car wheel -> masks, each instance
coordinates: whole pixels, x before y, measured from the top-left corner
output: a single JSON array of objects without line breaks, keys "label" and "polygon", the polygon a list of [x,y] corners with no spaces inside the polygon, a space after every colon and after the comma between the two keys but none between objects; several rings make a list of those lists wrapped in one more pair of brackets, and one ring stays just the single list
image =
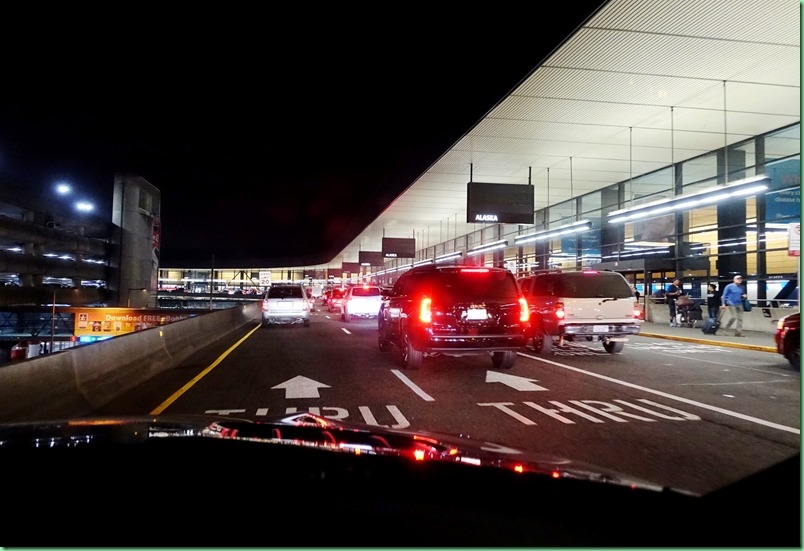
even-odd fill
[{"label": "car wheel", "polygon": [[414,348],[407,332],[403,333],[403,340],[401,348],[401,359],[402,367],[407,369],[416,370],[421,366],[423,358],[423,353]]},{"label": "car wheel", "polygon": [[390,349],[390,345],[386,339],[384,338],[383,331],[380,329],[378,332],[378,344],[380,351],[384,352],[389,350]]},{"label": "car wheel", "polygon": [[503,351],[499,352],[493,352],[491,355],[492,363],[496,368],[503,369],[511,369],[514,365],[517,355],[516,351]]},{"label": "car wheel", "polygon": [[786,356],[792,367],[800,370],[801,364],[799,335],[795,334],[792,334],[787,337],[785,344]]},{"label": "car wheel", "polygon": [[534,335],[533,340],[533,346],[536,352],[543,355],[548,355],[552,352],[553,341],[552,336],[542,333],[538,335]]},{"label": "car wheel", "polygon": [[342,314],[342,320],[346,322],[351,322],[352,316],[349,314],[345,314]]},{"label": "car wheel", "polygon": [[620,341],[607,341],[603,343],[604,349],[608,352],[613,354],[618,353],[622,351],[624,346],[624,343]]},{"label": "car wheel", "polygon": [[305,321],[304,319],[303,326],[306,327],[310,327],[310,321],[311,320],[307,319]]}]

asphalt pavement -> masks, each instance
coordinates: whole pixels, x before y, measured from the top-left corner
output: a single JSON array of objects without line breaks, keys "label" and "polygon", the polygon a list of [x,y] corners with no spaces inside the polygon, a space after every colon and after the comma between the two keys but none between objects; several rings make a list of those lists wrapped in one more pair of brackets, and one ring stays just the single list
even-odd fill
[{"label": "asphalt pavement", "polygon": [[639,334],[643,336],[698,343],[777,353],[773,333],[758,331],[743,331],[743,337],[735,337],[733,329],[724,330],[722,325],[715,335],[704,334],[701,329],[702,322],[698,322],[696,327],[670,327],[669,324],[650,322],[645,321],[642,326]]}]

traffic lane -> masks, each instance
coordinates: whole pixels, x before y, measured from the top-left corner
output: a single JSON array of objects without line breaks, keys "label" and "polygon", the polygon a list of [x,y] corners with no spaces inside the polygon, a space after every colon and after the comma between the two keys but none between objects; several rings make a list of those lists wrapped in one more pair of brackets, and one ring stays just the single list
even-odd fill
[{"label": "traffic lane", "polygon": [[[375,412],[366,409],[365,399],[377,395],[383,396],[393,377],[381,362],[366,359],[380,354],[376,341],[376,321],[363,320],[346,323],[321,316],[308,327],[294,326],[262,327],[229,354],[223,361],[164,408],[163,413],[199,413],[234,416],[253,419],[304,410],[324,414],[332,418],[355,420],[404,428],[409,425],[384,404],[375,405],[383,412],[380,422],[373,418]],[[352,332],[363,333],[359,338]]]},{"label": "traffic lane", "polygon": [[[521,447],[586,461],[646,478],[667,485],[704,493],[736,481],[794,455],[801,446],[796,429],[788,427],[768,427],[761,419],[733,421],[731,415],[743,415],[729,410],[714,410],[704,403],[693,402],[681,395],[657,394],[648,387],[635,387],[612,378],[600,379],[557,361],[541,366],[551,360],[520,358],[513,370],[505,374],[509,384],[502,384],[477,362],[449,359],[430,369],[404,374],[435,399],[417,408],[414,428],[451,433],[458,432],[516,448]],[[529,389],[524,381],[534,384]]]},{"label": "traffic lane", "polygon": [[658,338],[636,337],[630,340],[621,354],[609,355],[593,343],[569,343],[545,359],[560,359],[569,365],[587,370],[600,376],[613,375],[624,381],[650,386],[652,390],[682,395],[687,398],[700,401],[710,405],[762,417],[771,422],[800,427],[800,372],[790,369],[789,364],[775,354],[703,344],[687,343]]},{"label": "traffic lane", "polygon": [[[421,370],[402,370],[395,350],[379,356],[404,389],[382,376],[361,399],[363,407],[345,406],[336,410],[343,420],[350,411],[358,416],[361,409],[379,410],[390,404],[414,429],[467,435],[513,447],[524,447],[598,463],[678,487],[704,492],[740,479],[795,454],[800,445],[797,413],[788,427],[730,409],[722,408],[694,399],[711,397],[710,385],[675,385],[674,365],[666,366],[656,381],[666,385],[668,376],[675,394],[639,384],[646,375],[642,364],[656,365],[679,353],[654,339],[647,339],[644,347],[635,346],[632,355],[607,353],[592,343],[560,347],[548,359],[527,353],[520,356],[513,370],[494,371],[487,356],[427,358]],[[351,324],[352,337],[364,341],[363,368],[378,373],[375,362],[376,328],[374,323]],[[736,351],[698,345],[698,355],[721,357]],[[748,368],[770,355],[750,355],[740,360]],[[620,369],[636,382],[612,376]],[[756,398],[761,407],[768,405],[764,393]],[[327,415],[327,409],[312,405],[314,411]],[[775,377],[780,372],[771,368],[767,373]],[[740,363],[736,360],[726,360],[727,365]],[[791,409],[800,410],[797,399]],[[342,397],[339,403],[348,404],[348,398]],[[750,412],[753,405],[744,406]]]},{"label": "traffic lane", "polygon": [[[306,328],[272,328],[255,332],[166,409],[164,413],[221,414],[255,418],[275,412],[310,411],[335,419],[353,420],[371,424],[469,435],[491,442],[537,450],[591,462],[681,488],[705,493],[790,456],[790,445],[772,445],[751,431],[734,431],[688,409],[680,408],[636,389],[593,376],[565,363],[520,357],[513,370],[495,373],[487,357],[435,358],[419,371],[402,371],[393,355],[379,352],[376,343],[376,323],[366,320],[351,324],[330,320]],[[288,396],[289,387],[279,388],[305,364],[305,373],[326,386],[306,386],[306,391]],[[605,359],[582,355],[591,366],[617,365],[619,355],[606,354]],[[500,375],[523,378],[518,384],[504,383]],[[327,384],[338,372],[345,375],[336,384]],[[528,381],[546,390],[527,388]],[[309,362],[301,351],[310,350]],[[303,394],[315,390],[318,396]]]},{"label": "traffic lane", "polygon": [[220,361],[228,356],[245,339],[254,331],[260,328],[259,321],[247,324],[228,335],[212,341],[202,349],[196,352],[174,367],[158,373],[139,385],[122,393],[102,406],[93,410],[89,416],[121,415],[151,415],[161,406],[169,401],[172,395],[188,385],[192,385],[196,378],[201,377]]}]

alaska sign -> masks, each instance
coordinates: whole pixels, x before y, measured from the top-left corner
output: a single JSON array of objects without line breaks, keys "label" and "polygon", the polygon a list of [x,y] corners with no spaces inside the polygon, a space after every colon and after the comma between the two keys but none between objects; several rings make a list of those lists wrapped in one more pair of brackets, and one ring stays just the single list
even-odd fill
[{"label": "alaska sign", "polygon": [[521,224],[533,224],[534,214],[534,186],[525,184],[506,184],[470,182],[467,185],[467,223],[498,223]]}]

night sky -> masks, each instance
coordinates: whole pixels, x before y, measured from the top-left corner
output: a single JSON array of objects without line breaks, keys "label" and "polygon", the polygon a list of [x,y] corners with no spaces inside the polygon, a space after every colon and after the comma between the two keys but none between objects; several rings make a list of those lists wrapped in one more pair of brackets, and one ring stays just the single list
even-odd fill
[{"label": "night sky", "polygon": [[0,183],[22,184],[49,193],[54,182],[66,180],[98,202],[100,215],[110,217],[115,172],[136,173],[160,190],[162,199],[162,266],[206,266],[213,251],[218,267],[276,267],[326,263],[356,237],[376,216],[551,53],[603,1],[589,0],[547,5],[542,3],[407,2],[403,3],[299,4],[294,8],[275,8],[275,3],[121,3],[93,9],[59,4],[2,8],[3,86],[0,96]]}]

